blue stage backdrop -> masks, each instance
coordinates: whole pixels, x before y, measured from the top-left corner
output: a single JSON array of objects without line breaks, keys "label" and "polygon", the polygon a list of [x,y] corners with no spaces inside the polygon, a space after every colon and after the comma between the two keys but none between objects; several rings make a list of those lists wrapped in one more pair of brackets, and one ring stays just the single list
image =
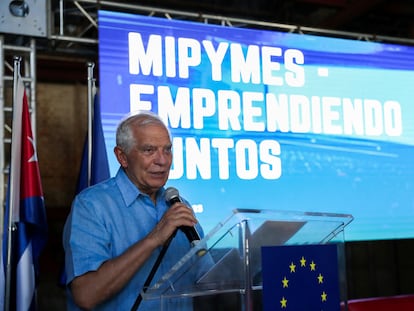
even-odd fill
[{"label": "blue stage backdrop", "polygon": [[173,134],[174,161],[168,186],[174,186],[192,203],[198,218],[207,232],[237,208],[245,208],[346,213],[352,214],[355,218],[344,233],[347,240],[414,238],[414,47],[271,31],[237,28],[104,11],[99,11],[99,78],[102,119],[112,176],[119,166],[113,154],[116,127],[121,118],[132,111],[149,110],[156,112],[163,118]]}]

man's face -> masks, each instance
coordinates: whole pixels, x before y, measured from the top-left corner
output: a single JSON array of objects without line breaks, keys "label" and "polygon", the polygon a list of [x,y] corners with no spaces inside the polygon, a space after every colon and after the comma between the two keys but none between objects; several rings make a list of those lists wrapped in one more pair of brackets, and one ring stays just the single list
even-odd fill
[{"label": "man's face", "polygon": [[137,143],[126,156],[126,166],[122,164],[127,174],[140,190],[154,198],[156,193],[167,181],[169,175],[169,171],[172,163],[172,146],[169,134],[163,126],[150,124],[139,128],[133,128],[133,134]]}]

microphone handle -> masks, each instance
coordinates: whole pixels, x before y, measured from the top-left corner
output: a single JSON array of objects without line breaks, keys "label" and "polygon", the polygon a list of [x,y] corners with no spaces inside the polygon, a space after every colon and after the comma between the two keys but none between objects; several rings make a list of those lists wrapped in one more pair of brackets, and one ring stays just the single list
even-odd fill
[{"label": "microphone handle", "polygon": [[179,229],[185,234],[187,238],[190,242],[192,246],[194,246],[200,241],[200,237],[198,233],[194,227],[186,226],[180,226]]},{"label": "microphone handle", "polygon": [[[200,237],[195,227],[185,226],[180,226],[179,229],[184,233],[191,244],[193,246],[198,243],[199,240],[200,242]],[[169,201],[169,203],[172,207],[173,204],[182,202],[182,201],[179,196],[174,196]]]}]

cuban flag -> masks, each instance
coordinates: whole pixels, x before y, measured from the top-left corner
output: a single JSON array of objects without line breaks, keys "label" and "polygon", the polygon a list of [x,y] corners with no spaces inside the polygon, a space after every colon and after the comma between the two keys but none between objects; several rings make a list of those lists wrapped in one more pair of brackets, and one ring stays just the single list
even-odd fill
[{"label": "cuban flag", "polygon": [[19,311],[36,310],[36,282],[39,266],[39,256],[47,241],[47,222],[35,143],[33,138],[26,93],[20,76],[18,76],[15,87],[13,114],[10,177],[7,197],[5,217],[6,223],[4,229],[3,254],[7,253],[7,257],[3,256],[3,261],[6,265],[5,300],[5,309]]}]

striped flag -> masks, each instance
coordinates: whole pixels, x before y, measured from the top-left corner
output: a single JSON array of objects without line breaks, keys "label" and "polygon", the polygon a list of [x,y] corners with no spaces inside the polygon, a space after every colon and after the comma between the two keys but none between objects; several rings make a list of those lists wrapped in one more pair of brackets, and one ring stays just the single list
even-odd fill
[{"label": "striped flag", "polygon": [[[3,254],[7,253],[7,257],[3,256],[3,260],[6,266],[5,300],[8,304],[9,310],[25,311],[30,310],[36,310],[36,281],[39,265],[39,256],[46,243],[47,237],[47,222],[35,143],[33,138],[27,98],[23,83],[19,75],[16,82],[13,115],[10,178],[8,190],[5,217],[6,222],[4,236],[8,238],[3,241]],[[12,233],[11,237],[6,232]]]}]

